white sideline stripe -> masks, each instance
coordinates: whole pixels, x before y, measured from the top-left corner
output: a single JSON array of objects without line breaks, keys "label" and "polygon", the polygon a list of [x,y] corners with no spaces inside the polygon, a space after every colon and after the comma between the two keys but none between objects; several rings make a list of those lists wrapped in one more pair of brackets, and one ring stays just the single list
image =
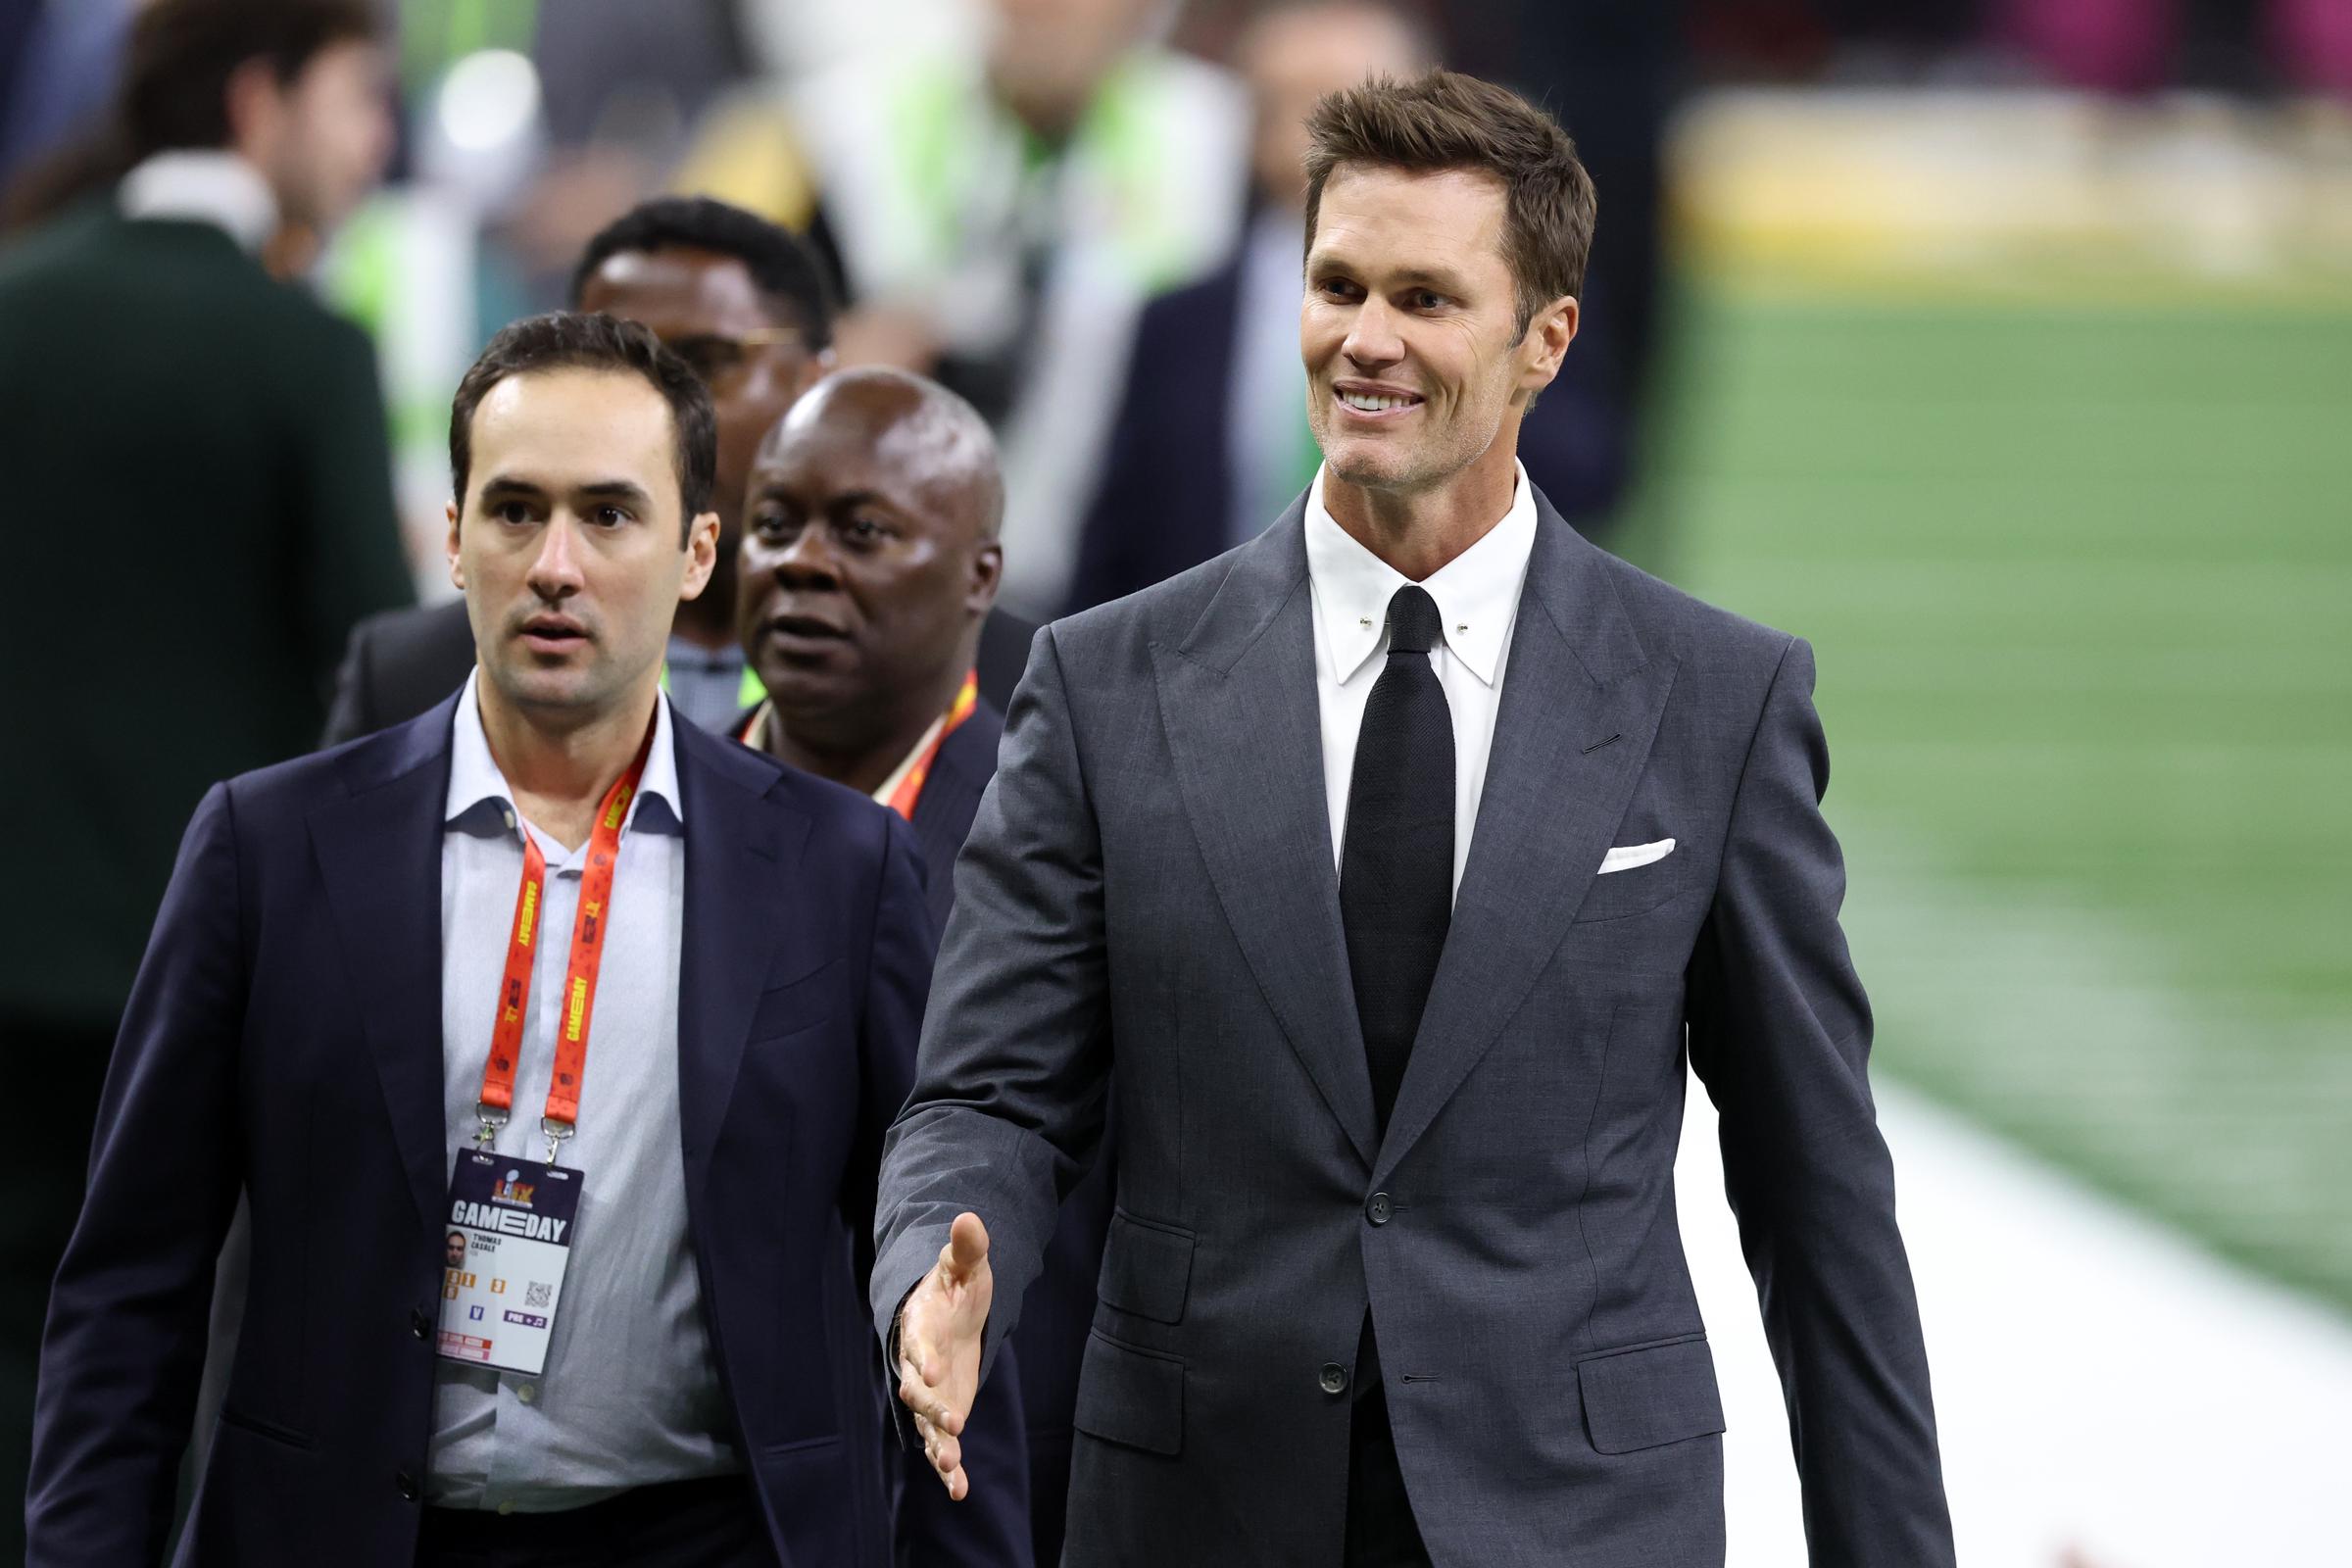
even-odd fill
[{"label": "white sideline stripe", "polygon": [[[2236,1269],[1884,1080],[1876,1086],[1882,1125],[1894,1155],[1905,1238],[1920,1295],[1960,1560],[1974,1568],[2056,1568],[2070,1546],[2098,1568],[2210,1568],[2223,1564],[2342,1561],[2341,1479],[2352,1408],[2352,1324]],[[1693,1079],[1677,1180],[1684,1236],[1724,1392],[1729,1568],[1805,1568],[1806,1559],[1785,1411],[1722,1187],[1713,1110]]]}]

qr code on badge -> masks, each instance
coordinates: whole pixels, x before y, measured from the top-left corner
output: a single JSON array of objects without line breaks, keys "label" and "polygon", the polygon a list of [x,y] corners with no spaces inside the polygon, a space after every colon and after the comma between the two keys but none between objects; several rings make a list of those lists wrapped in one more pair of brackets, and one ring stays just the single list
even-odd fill
[{"label": "qr code on badge", "polygon": [[529,1282],[526,1291],[526,1306],[536,1308],[545,1308],[552,1298],[553,1286],[551,1282]]}]

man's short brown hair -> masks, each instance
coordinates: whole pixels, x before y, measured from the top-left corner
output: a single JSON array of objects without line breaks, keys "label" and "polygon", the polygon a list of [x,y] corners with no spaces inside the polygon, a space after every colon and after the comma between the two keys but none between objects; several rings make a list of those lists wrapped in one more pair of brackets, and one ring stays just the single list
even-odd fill
[{"label": "man's short brown hair", "polygon": [[158,0],[138,11],[129,30],[119,99],[122,131],[133,161],[167,150],[220,148],[232,138],[226,97],[230,78],[248,61],[265,61],[279,88],[290,86],[322,51],[344,42],[376,40],[383,33],[376,7],[368,0]]},{"label": "man's short brown hair", "polygon": [[1379,75],[1320,99],[1307,120],[1305,240],[1311,250],[1323,188],[1337,168],[1365,164],[1412,172],[1477,170],[1496,177],[1506,196],[1502,250],[1515,286],[1518,332],[1523,335],[1538,310],[1564,295],[1581,297],[1595,215],[1595,191],[1570,138],[1550,117],[1510,90],[1458,73],[1437,69],[1406,81]]}]

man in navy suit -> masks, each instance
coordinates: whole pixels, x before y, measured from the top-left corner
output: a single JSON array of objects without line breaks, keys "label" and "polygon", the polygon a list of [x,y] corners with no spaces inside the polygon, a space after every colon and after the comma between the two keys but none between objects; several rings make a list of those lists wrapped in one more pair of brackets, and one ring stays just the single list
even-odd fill
[{"label": "man in navy suit", "polygon": [[479,672],[433,711],[377,737],[215,786],[192,822],[124,1018],[100,1117],[85,1209],[57,1279],[44,1347],[27,1522],[33,1565],[151,1564],[163,1549],[195,1387],[215,1256],[241,1188],[253,1213],[252,1282],[227,1397],[176,1559],[183,1564],[877,1565],[890,1559],[885,1440],[858,1303],[882,1129],[906,1093],[932,950],[914,836],[885,809],[684,723],[658,688],[674,609],[702,592],[714,566],[713,411],[702,381],[641,325],[558,315],[502,331],[461,385],[452,422],[451,564],[478,643]]},{"label": "man in navy suit", "polygon": [[[975,651],[995,599],[1003,559],[999,534],[1004,500],[995,443],[984,420],[963,399],[933,381],[898,369],[864,368],[834,373],[810,388],[761,446],[747,488],[737,619],[747,661],[770,696],[737,724],[739,737],[788,762],[868,793],[909,820],[929,869],[928,907],[942,928],[955,904],[954,866],[995,769],[1004,716],[974,676]],[[1026,1445],[977,1445],[967,1486],[980,1496],[1017,1486],[1025,1459],[1037,1562],[1060,1560],[1077,1382],[1112,1199],[1106,1159],[1066,1200],[1010,1352],[975,1404],[975,1424],[1026,1425]],[[939,1488],[913,1485],[900,1505],[903,1528],[920,1518],[933,1539],[958,1539]]]}]

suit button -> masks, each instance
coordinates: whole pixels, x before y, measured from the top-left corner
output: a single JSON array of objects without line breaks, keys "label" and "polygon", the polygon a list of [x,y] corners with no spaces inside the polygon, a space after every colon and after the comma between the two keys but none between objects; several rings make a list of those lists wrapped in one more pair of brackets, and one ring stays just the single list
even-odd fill
[{"label": "suit button", "polygon": [[1391,1196],[1385,1192],[1375,1192],[1366,1203],[1366,1213],[1370,1223],[1376,1226],[1384,1225],[1393,1217],[1394,1207]]},{"label": "suit button", "polygon": [[411,1317],[411,1327],[414,1337],[420,1342],[429,1340],[432,1328],[432,1319],[422,1307],[413,1309]]},{"label": "suit button", "polygon": [[394,1480],[397,1493],[403,1500],[413,1502],[418,1499],[419,1490],[416,1480],[406,1469],[396,1472]]},{"label": "suit button", "polygon": [[1336,1396],[1346,1392],[1348,1376],[1347,1369],[1339,1363],[1326,1363],[1321,1369],[1319,1377],[1320,1388],[1327,1394]]}]

